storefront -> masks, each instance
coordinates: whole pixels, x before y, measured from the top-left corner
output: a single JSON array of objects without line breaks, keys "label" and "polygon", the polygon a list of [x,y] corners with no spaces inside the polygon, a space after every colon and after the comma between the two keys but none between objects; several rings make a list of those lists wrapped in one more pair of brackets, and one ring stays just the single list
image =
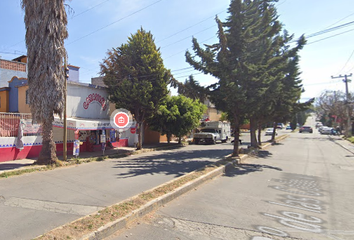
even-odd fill
[{"label": "storefront", "polygon": [[[73,82],[68,82],[67,89],[67,148],[68,154],[72,154],[74,142],[77,139],[81,141],[80,149],[81,153],[88,150],[93,151],[101,151],[101,144],[105,138],[107,146],[117,147],[134,146],[137,137],[133,126],[132,131],[128,131],[118,134],[110,125],[110,115],[115,109],[115,105],[108,102],[106,88],[88,84]],[[18,86],[18,103],[19,113],[15,114],[9,113],[3,113],[2,121],[10,124],[1,124],[0,129],[0,162],[18,159],[29,158],[34,158],[38,156],[42,147],[42,141],[40,125],[32,125],[30,110],[26,96],[28,85]],[[57,155],[63,154],[63,120],[56,116],[53,125],[53,139],[56,143]],[[26,122],[22,139],[24,147],[21,151],[16,147],[16,142],[18,139],[18,128],[20,120],[25,118]],[[92,146],[88,146],[91,138]],[[103,140],[101,135],[105,135]],[[12,118],[11,122],[8,118]]]},{"label": "storefront", "polygon": [[[80,147],[80,152],[85,151],[101,151],[101,145],[103,142],[102,135],[104,136],[105,142],[107,148],[122,147],[129,146],[129,136],[131,139],[133,134],[127,132],[119,133],[113,128],[111,126],[109,120],[99,119],[91,119],[67,118],[68,151],[72,149],[72,144],[68,144],[74,142],[74,140],[79,140],[83,143]],[[54,130],[54,140],[57,145],[57,152],[62,152],[63,144],[63,130],[64,122],[59,118],[55,118],[55,121],[53,122]]]}]

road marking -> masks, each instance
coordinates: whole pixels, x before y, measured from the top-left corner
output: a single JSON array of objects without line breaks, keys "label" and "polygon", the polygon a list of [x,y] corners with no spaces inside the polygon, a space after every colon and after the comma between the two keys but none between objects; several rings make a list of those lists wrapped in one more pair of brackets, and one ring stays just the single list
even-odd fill
[{"label": "road marking", "polygon": [[79,215],[88,215],[92,213],[100,210],[104,208],[103,207],[93,206],[89,206],[73,204],[62,203],[45,201],[38,200],[26,199],[21,198],[11,197],[4,202],[4,205],[12,207],[18,207],[43,211],[47,211],[51,212],[68,214]]},{"label": "road marking", "polygon": [[282,206],[289,207],[297,209],[304,210],[317,213],[321,213],[321,211],[314,210],[300,207],[292,205],[291,205],[280,203],[269,201],[265,201],[271,204],[279,205]]}]

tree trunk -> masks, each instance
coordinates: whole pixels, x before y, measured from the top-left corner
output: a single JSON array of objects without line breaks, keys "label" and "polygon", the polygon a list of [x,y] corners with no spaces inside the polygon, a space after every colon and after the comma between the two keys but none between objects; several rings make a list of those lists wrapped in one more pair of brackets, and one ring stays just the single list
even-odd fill
[{"label": "tree trunk", "polygon": [[234,129],[234,146],[232,156],[237,157],[239,156],[239,141],[240,137],[239,139],[240,133],[240,126],[237,124]]},{"label": "tree trunk", "polygon": [[168,133],[166,135],[167,137],[167,141],[169,145],[171,140],[171,135],[172,134]]},{"label": "tree trunk", "polygon": [[258,144],[256,136],[257,125],[257,121],[255,119],[251,118],[250,121],[250,133],[251,143],[251,147],[258,148]]},{"label": "tree trunk", "polygon": [[258,143],[260,147],[262,143],[261,138],[261,129],[262,131],[261,123],[259,123],[258,128]]},{"label": "tree trunk", "polygon": [[37,161],[36,160],[36,164],[43,165],[48,165],[55,164],[58,160],[58,159],[56,155],[56,146],[53,140],[53,128],[52,124],[53,120],[53,117],[47,117],[42,124],[43,131],[42,136],[43,140],[42,141],[42,148]]},{"label": "tree trunk", "polygon": [[138,122],[137,124],[138,126],[138,130],[137,128],[138,132],[138,137],[137,150],[141,150],[142,148],[142,136],[143,138],[142,133],[143,122]]},{"label": "tree trunk", "polygon": [[181,141],[182,137],[180,136],[179,135],[178,144],[181,144]]},{"label": "tree trunk", "polygon": [[275,143],[275,139],[276,131],[277,127],[276,129],[277,126],[277,122],[274,122],[273,127],[273,131],[272,135],[271,142]]}]

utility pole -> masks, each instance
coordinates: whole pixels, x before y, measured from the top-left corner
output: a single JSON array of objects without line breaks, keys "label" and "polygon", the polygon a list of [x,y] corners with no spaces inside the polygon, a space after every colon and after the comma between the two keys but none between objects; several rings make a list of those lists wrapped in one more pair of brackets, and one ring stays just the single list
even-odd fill
[{"label": "utility pole", "polygon": [[349,95],[348,84],[348,82],[351,82],[351,80],[347,78],[352,76],[352,74],[349,75],[343,75],[345,76],[340,75],[336,77],[333,77],[332,75],[332,79],[339,78],[344,78],[343,81],[345,83],[346,91],[346,102],[347,118],[347,124],[345,136],[347,137],[351,137],[352,133],[352,129],[350,109]]},{"label": "utility pole", "polygon": [[64,62],[64,76],[65,80],[64,87],[64,119],[63,128],[64,132],[63,137],[63,160],[66,161],[67,161],[67,115],[66,111],[67,93],[67,82],[69,71],[67,64],[67,56],[65,53]]}]

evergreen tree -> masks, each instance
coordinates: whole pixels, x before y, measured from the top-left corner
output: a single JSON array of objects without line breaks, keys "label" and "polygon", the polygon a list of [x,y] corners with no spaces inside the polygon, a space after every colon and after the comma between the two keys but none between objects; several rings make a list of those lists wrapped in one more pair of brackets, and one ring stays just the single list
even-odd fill
[{"label": "evergreen tree", "polygon": [[211,74],[219,80],[216,84],[209,86],[209,92],[211,101],[215,104],[216,108],[227,113],[233,129],[235,137],[233,155],[238,155],[238,142],[240,126],[245,118],[253,115],[260,107],[260,100],[269,85],[266,71],[268,62],[267,56],[271,56],[272,51],[273,37],[280,31],[280,24],[276,19],[275,12],[271,0],[232,0],[228,11],[230,15],[224,24],[217,17],[219,43],[212,45],[206,45],[206,49],[201,48],[196,39],[193,39],[193,48],[195,56],[188,52],[186,54],[186,59],[194,68],[207,74]]},{"label": "evergreen tree", "polygon": [[194,79],[193,75],[191,75],[188,80],[185,80],[184,84],[180,83],[178,85],[178,93],[190,98],[194,99],[194,100],[198,99],[199,101],[203,103],[207,98],[207,90],[203,87]]},{"label": "evergreen tree", "polygon": [[108,51],[108,55],[101,65],[101,73],[104,77],[104,83],[108,86],[109,100],[115,103],[117,108],[124,108],[130,111],[133,115],[138,125],[137,133],[139,134],[137,149],[142,149],[142,140],[141,131],[144,121],[155,113],[161,103],[168,93],[167,86],[170,82],[172,78],[170,71],[165,68],[159,51],[154,42],[153,35],[141,28],[135,34],[130,36],[127,43]]}]

